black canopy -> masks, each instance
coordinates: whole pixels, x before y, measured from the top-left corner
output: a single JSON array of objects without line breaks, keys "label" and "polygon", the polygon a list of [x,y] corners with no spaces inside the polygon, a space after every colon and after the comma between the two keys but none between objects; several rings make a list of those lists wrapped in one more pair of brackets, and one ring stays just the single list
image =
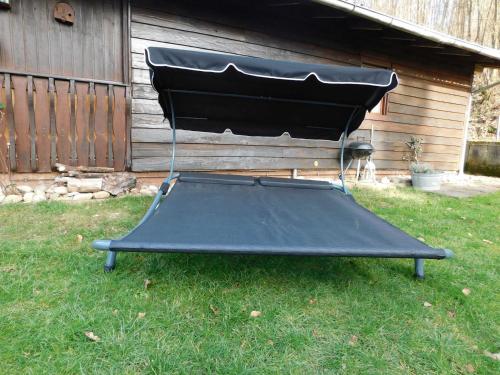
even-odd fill
[{"label": "black canopy", "polygon": [[152,84],[159,93],[159,102],[167,118],[171,119],[168,89],[172,98],[176,116],[176,128],[181,129],[221,133],[229,128],[234,134],[256,136],[279,136],[286,132],[296,138],[338,140],[349,122],[348,134],[357,129],[363,120],[367,109],[371,110],[387,92],[396,87],[398,83],[396,74],[390,70],[289,62],[233,55],[164,48],[151,47],[146,50],[146,59],[151,71]]}]

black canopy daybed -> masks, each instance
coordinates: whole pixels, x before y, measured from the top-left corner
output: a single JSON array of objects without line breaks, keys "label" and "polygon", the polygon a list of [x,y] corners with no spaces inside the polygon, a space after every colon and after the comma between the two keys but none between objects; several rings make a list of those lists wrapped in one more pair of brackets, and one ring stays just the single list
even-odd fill
[{"label": "black canopy daybed", "polygon": [[[424,276],[423,259],[441,259],[453,256],[450,250],[432,248],[403,232],[356,203],[346,188],[341,174],[342,186],[320,181],[191,173],[174,174],[175,146],[168,175],[148,211],[136,228],[122,238],[115,240],[97,240],[92,244],[95,249],[108,251],[105,271],[115,268],[116,252],[178,252],[334,256],[404,258],[415,258],[415,275],[420,278]],[[344,142],[347,136],[359,127],[367,110],[371,110],[386,93],[398,85],[396,73],[387,70],[287,62],[215,53],[151,47],[146,50],[146,60],[150,68],[152,84],[158,93],[160,104],[172,127],[174,147],[176,129],[222,133],[228,128],[235,134],[251,136],[279,136],[286,132],[296,138],[336,140],[342,138],[341,167],[343,172]]]}]

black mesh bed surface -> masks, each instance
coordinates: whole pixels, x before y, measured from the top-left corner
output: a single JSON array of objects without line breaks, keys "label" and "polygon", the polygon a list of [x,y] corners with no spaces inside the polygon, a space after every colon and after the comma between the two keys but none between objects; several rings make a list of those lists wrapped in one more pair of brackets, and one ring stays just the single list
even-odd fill
[{"label": "black mesh bed surface", "polygon": [[356,203],[354,199],[327,182],[270,178],[199,174],[182,174],[151,217],[122,239],[111,241],[109,249],[114,251],[176,252],[255,254],[383,257],[398,258],[427,258],[440,259],[446,257],[446,250],[430,247],[405,233]]}]

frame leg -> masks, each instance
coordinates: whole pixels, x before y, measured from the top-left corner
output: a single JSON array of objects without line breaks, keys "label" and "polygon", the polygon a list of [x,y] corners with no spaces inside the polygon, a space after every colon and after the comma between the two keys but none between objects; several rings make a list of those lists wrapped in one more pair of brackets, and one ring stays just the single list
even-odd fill
[{"label": "frame leg", "polygon": [[415,277],[418,279],[424,279],[424,259],[416,258],[415,261]]},{"label": "frame leg", "polygon": [[110,272],[115,268],[116,262],[116,257],[117,253],[114,251],[108,251],[105,265],[104,266],[104,271],[106,272]]}]

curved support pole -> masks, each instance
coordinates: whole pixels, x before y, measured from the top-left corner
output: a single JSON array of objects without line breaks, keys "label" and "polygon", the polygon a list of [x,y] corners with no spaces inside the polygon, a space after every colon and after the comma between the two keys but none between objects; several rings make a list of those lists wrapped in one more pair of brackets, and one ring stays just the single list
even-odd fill
[{"label": "curved support pole", "polygon": [[109,250],[110,245],[111,241],[109,240],[96,240],[92,242],[92,247],[97,250],[105,251]]},{"label": "curved support pole", "polygon": [[360,108],[361,107],[355,107],[355,108],[350,115],[350,116],[346,124],[346,126],[342,135],[341,145],[340,164],[340,177],[339,175],[342,185],[342,189],[345,194],[351,194],[345,185],[345,178],[344,163],[345,143],[347,136],[348,131],[352,120],[355,116]]},{"label": "curved support pole", "polygon": [[[171,113],[172,143],[172,151],[169,174],[167,178],[163,182],[152,203],[145,214],[140,221],[129,233],[134,231],[152,216],[161,202],[162,197],[167,194],[170,184],[173,179],[178,178],[179,174],[174,172],[175,159],[176,141],[175,111],[172,96],[170,91],[167,92],[169,98]],[[111,240],[96,240],[92,242],[92,247],[97,250],[108,251],[106,262],[104,266],[105,272],[109,272],[115,269],[117,252],[109,250],[111,242]]]},{"label": "curved support pole", "polygon": [[345,142],[346,136],[348,129],[348,125],[347,125],[342,135],[341,147],[340,166],[340,171],[341,169],[340,176],[339,176],[341,181],[342,187],[343,192],[347,194],[348,193],[347,189],[345,185],[344,168],[344,160]]},{"label": "curved support pole", "polygon": [[421,280],[424,279],[424,259],[418,258],[416,258],[415,261],[415,276],[416,278]]},{"label": "curved support pole", "polygon": [[116,255],[118,254],[114,251],[108,251],[108,252],[106,260],[104,267],[104,271],[106,272],[110,272],[115,269],[116,263]]},{"label": "curved support pole", "polygon": [[448,259],[454,257],[454,254],[452,250],[447,249],[443,249],[445,253],[445,259]]}]

